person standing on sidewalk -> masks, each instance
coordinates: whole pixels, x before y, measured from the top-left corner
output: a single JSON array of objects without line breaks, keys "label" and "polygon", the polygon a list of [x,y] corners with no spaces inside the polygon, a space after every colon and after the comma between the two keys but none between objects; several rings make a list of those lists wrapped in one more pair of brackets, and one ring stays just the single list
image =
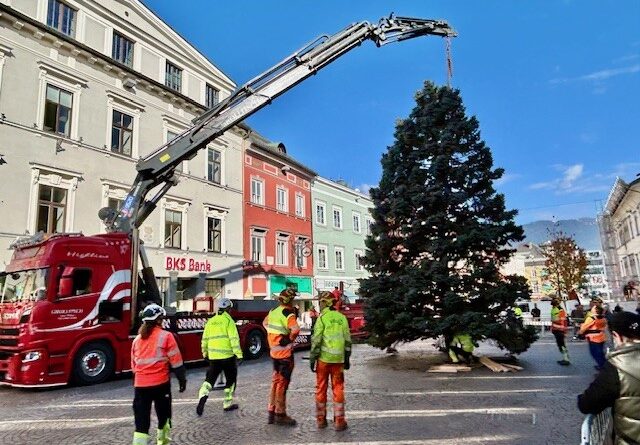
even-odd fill
[{"label": "person standing on sidewalk", "polygon": [[344,371],[350,369],[351,339],[348,322],[345,316],[335,309],[335,300],[331,292],[322,292],[319,297],[321,312],[313,331],[310,358],[310,365],[311,371],[316,373],[316,412],[317,426],[321,429],[327,427],[327,394],[329,379],[331,383],[333,399],[334,427],[338,431],[344,431],[347,427],[345,416]]},{"label": "person standing on sidewalk", "polygon": [[568,350],[565,343],[565,337],[567,330],[567,318],[565,310],[561,306],[560,299],[554,298],[551,303],[551,331],[555,338],[558,348],[562,355],[562,359],[557,362],[564,366],[570,365]]},{"label": "person standing on sidewalk", "polygon": [[612,315],[610,326],[615,348],[608,356],[608,360],[589,387],[578,397],[578,408],[584,414],[597,414],[609,407],[613,407],[613,427],[615,438],[614,445],[628,445],[640,443],[640,365],[640,315],[630,312],[617,312]]},{"label": "person standing on sidewalk", "polygon": [[209,394],[220,373],[224,373],[225,381],[223,407],[224,412],[238,409],[238,405],[232,402],[236,386],[238,361],[243,359],[237,327],[233,319],[228,312],[233,306],[232,300],[223,297],[218,300],[218,313],[208,320],[203,333],[201,344],[203,356],[209,365],[205,380],[199,391],[199,401],[195,412],[201,417]]},{"label": "person standing on sidewalk", "polygon": [[586,318],[580,329],[579,334],[581,335],[585,335],[589,344],[589,349],[592,357],[596,363],[596,369],[600,371],[606,362],[605,351],[604,349],[606,340],[606,335],[607,321],[603,313],[603,308],[599,306],[594,306],[591,311],[591,315]]},{"label": "person standing on sidewalk", "polygon": [[300,331],[294,309],[291,303],[297,294],[295,290],[288,288],[281,291],[278,298],[280,305],[269,312],[263,323],[268,335],[268,340],[273,367],[272,383],[268,406],[268,423],[289,426],[295,426],[297,422],[286,414],[286,395],[294,366],[293,348],[294,342]]},{"label": "person standing on sidewalk", "polygon": [[139,329],[138,335],[132,343],[131,358],[131,368],[134,374],[134,382],[135,394],[133,404],[135,423],[135,429],[132,445],[147,445],[149,436],[151,409],[153,403],[158,418],[157,445],[168,445],[171,441],[169,436],[171,428],[171,402],[170,369],[174,371],[179,381],[179,392],[184,392],[186,388],[186,373],[183,363],[181,354],[173,334],[161,328],[162,320],[166,315],[166,311],[157,304],[150,304],[141,312],[142,324]]}]

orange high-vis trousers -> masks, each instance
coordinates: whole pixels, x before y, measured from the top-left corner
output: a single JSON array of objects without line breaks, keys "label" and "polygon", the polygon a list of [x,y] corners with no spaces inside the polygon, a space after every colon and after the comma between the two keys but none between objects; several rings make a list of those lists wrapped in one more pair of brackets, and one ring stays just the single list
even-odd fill
[{"label": "orange high-vis trousers", "polygon": [[318,423],[326,420],[327,391],[329,382],[331,379],[331,384],[333,396],[333,409],[335,426],[345,423],[344,372],[342,363],[328,363],[318,360],[316,371],[316,413]]},{"label": "orange high-vis trousers", "polygon": [[286,414],[286,394],[291,378],[292,372],[294,368],[294,360],[292,356],[284,359],[273,359],[273,368],[272,383],[268,407],[268,410],[277,414]]}]

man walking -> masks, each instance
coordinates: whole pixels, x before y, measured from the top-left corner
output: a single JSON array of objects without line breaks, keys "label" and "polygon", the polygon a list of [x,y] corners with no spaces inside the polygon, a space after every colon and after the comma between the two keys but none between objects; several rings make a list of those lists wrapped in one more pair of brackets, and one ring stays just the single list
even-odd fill
[{"label": "man walking", "polygon": [[570,365],[568,350],[565,344],[565,335],[567,331],[567,318],[565,310],[561,306],[560,299],[554,298],[551,303],[552,306],[551,311],[551,330],[556,340],[558,348],[562,355],[562,360],[557,361],[561,365],[566,366]]},{"label": "man walking", "polygon": [[273,366],[272,384],[268,406],[268,423],[289,426],[295,426],[297,422],[286,414],[286,394],[294,367],[293,346],[300,329],[297,322],[295,311],[291,304],[297,293],[292,289],[283,289],[278,298],[280,305],[270,311],[263,323],[268,335],[268,340]]},{"label": "man walking", "polygon": [[218,300],[218,313],[208,320],[203,333],[201,344],[203,356],[209,363],[209,368],[204,382],[199,391],[199,400],[196,411],[200,417],[203,413],[204,407],[213,385],[221,372],[224,373],[226,383],[224,389],[223,411],[227,412],[238,409],[238,405],[233,402],[233,396],[236,388],[237,372],[237,361],[243,358],[242,352],[240,347],[238,331],[235,322],[228,312],[233,306],[232,300],[223,297]]},{"label": "man walking", "polygon": [[609,407],[613,407],[613,426],[616,445],[627,445],[640,443],[640,411],[638,407],[640,403],[640,354],[640,316],[630,312],[620,312],[612,314],[610,326],[615,347],[614,351],[609,353],[607,362],[589,387],[578,398],[578,407],[583,414],[597,414]]},{"label": "man walking", "polygon": [[311,371],[316,373],[316,416],[318,428],[325,428],[327,424],[327,392],[329,380],[331,380],[333,399],[334,426],[337,431],[342,431],[346,429],[344,387],[344,370],[350,369],[351,338],[347,319],[344,315],[335,309],[335,300],[331,292],[323,292],[319,295],[321,312],[315,325],[312,337],[312,343],[310,355],[310,365]]}]

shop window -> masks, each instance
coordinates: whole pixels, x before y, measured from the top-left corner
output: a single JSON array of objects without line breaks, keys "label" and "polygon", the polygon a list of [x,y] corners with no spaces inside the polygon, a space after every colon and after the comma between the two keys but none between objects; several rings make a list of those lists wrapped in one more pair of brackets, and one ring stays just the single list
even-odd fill
[{"label": "shop window", "polygon": [[205,286],[205,293],[207,297],[218,298],[224,295],[224,279],[206,279]]}]

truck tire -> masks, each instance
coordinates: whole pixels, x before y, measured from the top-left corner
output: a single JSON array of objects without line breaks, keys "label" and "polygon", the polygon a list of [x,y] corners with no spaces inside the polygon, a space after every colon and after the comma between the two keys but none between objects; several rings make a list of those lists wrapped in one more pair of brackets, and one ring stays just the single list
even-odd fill
[{"label": "truck tire", "polygon": [[104,342],[93,342],[82,346],[77,352],[73,362],[73,378],[74,382],[80,385],[90,385],[100,383],[105,381],[113,374],[115,366],[114,353],[110,345]]},{"label": "truck tire", "polygon": [[262,332],[258,329],[252,329],[248,334],[246,338],[246,344],[244,354],[247,359],[256,359],[262,356],[266,348],[266,343],[265,338]]}]

